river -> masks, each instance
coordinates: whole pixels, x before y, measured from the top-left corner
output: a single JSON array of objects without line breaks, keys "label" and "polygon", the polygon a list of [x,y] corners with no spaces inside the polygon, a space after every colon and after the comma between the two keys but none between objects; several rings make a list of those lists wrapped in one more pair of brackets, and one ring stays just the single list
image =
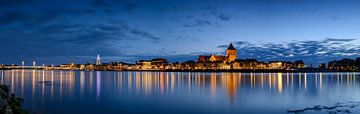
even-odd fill
[{"label": "river", "polygon": [[[286,114],[290,110],[297,110],[306,113],[328,113],[332,111],[349,111],[355,113],[360,113],[358,105],[360,100],[360,74],[351,72],[339,73],[259,73],[197,72],[149,72],[127,71],[82,71],[40,70],[20,70],[1,70],[1,84],[5,84],[10,86],[10,92],[15,94],[18,97],[24,98],[23,107],[27,111],[32,112],[49,114],[64,113],[82,113],[86,114],[99,113],[103,114],[122,113],[233,113],[278,113],[282,113]],[[304,109],[320,105],[320,109],[316,107],[312,109]],[[332,107],[336,107],[332,109],[321,108],[322,107]]]}]

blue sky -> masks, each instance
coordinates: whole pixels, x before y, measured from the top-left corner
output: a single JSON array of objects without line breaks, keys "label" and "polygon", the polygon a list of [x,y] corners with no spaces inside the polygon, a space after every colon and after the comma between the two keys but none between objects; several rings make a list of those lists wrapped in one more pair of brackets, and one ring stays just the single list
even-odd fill
[{"label": "blue sky", "polygon": [[199,54],[223,54],[226,45],[233,42],[238,51],[238,58],[255,58],[263,61],[276,60],[294,60],[303,59],[307,63],[316,64],[346,57],[353,58],[360,56],[360,44],[360,1],[314,0],[183,0],[83,0],[76,1],[70,0],[59,1],[37,0],[2,0],[0,4],[0,63],[9,64],[20,64],[23,59],[29,64],[35,59],[38,63],[51,64],[69,63],[71,61],[78,63],[95,62],[96,54],[100,54],[104,62],[115,61],[133,62],[139,59],[150,59],[156,57],[164,57],[172,61],[178,61],[195,60]]}]

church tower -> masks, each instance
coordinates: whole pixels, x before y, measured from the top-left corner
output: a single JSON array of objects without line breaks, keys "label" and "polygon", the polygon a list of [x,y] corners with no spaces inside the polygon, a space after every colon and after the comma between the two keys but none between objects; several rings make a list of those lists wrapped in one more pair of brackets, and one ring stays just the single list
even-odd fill
[{"label": "church tower", "polygon": [[236,58],[236,50],[232,44],[231,42],[227,50],[226,51],[226,55],[227,61],[231,62],[235,60]]}]

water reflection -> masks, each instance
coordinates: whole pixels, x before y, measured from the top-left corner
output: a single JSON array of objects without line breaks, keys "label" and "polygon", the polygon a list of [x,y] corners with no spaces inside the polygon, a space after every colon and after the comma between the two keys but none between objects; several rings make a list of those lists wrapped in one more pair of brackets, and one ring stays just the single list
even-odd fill
[{"label": "water reflection", "polygon": [[[197,73],[175,72],[106,72],[96,71],[95,78],[92,72],[78,71],[56,71],[34,70],[8,70],[4,71],[1,71],[1,84],[9,84],[13,93],[16,89],[20,89],[20,93],[24,94],[25,87],[25,83],[31,82],[31,91],[33,94],[40,90],[43,97],[47,91],[46,86],[50,87],[51,96],[54,96],[54,90],[58,90],[61,97],[64,91],[69,91],[65,93],[73,96],[75,87],[79,87],[79,94],[83,96],[86,86],[90,91],[92,87],[96,87],[96,95],[98,99],[100,95],[102,83],[111,84],[120,90],[134,91],[140,95],[151,95],[153,92],[159,94],[167,94],[172,95],[175,89],[183,88],[188,90],[190,93],[195,90],[210,89],[210,95],[215,96],[218,90],[225,90],[231,100],[236,96],[237,90],[244,88],[252,90],[258,90],[259,88],[263,91],[275,92],[272,90],[277,90],[277,94],[282,94],[284,90],[289,90],[287,89],[307,91],[308,89],[321,91],[323,87],[323,73],[311,73],[310,77],[308,73]],[[355,73],[338,73],[334,74],[330,73],[325,78],[328,84],[338,86],[342,85],[347,86],[355,85],[357,82],[357,78]],[[112,77],[102,77],[102,74],[114,76]],[[78,73],[79,77],[75,77],[76,73]],[[40,88],[36,87],[40,84]]]},{"label": "water reflection", "polygon": [[[254,96],[288,96],[277,99],[284,100],[284,98],[297,98],[298,95],[313,96],[321,97],[321,95],[325,95],[331,92],[330,88],[335,88],[336,92],[344,90],[337,90],[336,88],[344,88],[346,87],[357,88],[358,78],[357,80],[358,73],[219,73],[187,72],[105,72],[97,71],[93,72],[77,71],[57,71],[35,70],[1,70],[1,84],[5,84],[10,85],[11,92],[26,99],[31,99],[26,106],[30,107],[33,110],[46,110],[41,106],[36,106],[40,104],[44,105],[49,102],[56,101],[86,99],[96,99],[96,103],[102,103],[104,99],[109,99],[109,97],[118,97],[124,95],[133,96],[132,98],[136,99],[140,97],[154,96],[161,97],[177,96],[183,94],[193,98],[198,97],[209,96],[209,100],[218,102],[224,102],[218,100],[224,97],[227,103],[233,105],[241,104],[246,98],[250,98]],[[296,102],[292,99],[285,99],[289,102]],[[41,99],[40,103],[36,101]],[[325,88],[326,93],[323,92]]]},{"label": "water reflection", "polygon": [[101,76],[100,71],[96,71],[96,99],[99,100],[101,87]]}]

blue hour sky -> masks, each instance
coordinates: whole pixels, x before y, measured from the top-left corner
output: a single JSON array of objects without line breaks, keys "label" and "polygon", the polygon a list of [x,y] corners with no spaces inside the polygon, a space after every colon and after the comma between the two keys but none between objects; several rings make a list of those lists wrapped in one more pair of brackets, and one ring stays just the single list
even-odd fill
[{"label": "blue hour sky", "polygon": [[104,62],[115,61],[133,62],[139,59],[149,59],[157,57],[164,57],[172,61],[178,61],[195,60],[199,54],[223,54],[228,44],[232,42],[237,49],[238,58],[255,58],[262,61],[279,60],[287,60],[292,61],[301,59],[308,63],[316,64],[347,57],[352,58],[360,56],[360,1],[315,0],[76,0],[61,0],[57,1],[41,0],[1,0],[0,5],[0,63],[7,64],[20,64],[23,59],[29,65],[33,59],[42,64],[59,64],[74,61],[78,63],[95,62],[96,54],[100,54]]}]

